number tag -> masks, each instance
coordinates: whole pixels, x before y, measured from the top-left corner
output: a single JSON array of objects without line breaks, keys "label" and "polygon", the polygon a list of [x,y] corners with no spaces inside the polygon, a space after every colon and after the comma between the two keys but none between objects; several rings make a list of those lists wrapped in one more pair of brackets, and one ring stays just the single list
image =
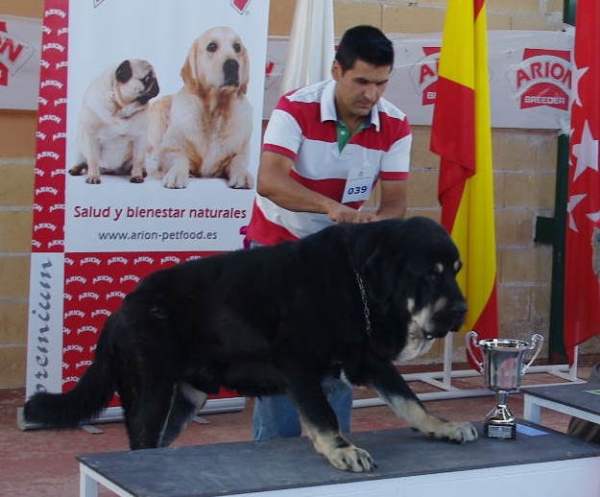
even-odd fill
[{"label": "number tag", "polygon": [[376,168],[368,164],[362,164],[364,165],[354,167],[350,170],[346,181],[342,203],[347,203],[367,200],[370,196],[375,178],[376,172]]}]

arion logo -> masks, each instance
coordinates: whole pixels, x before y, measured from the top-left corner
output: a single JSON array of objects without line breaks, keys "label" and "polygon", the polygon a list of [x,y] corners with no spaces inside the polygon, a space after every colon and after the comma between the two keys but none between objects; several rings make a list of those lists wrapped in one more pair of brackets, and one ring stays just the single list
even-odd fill
[{"label": "arion logo", "polygon": [[237,13],[243,14],[247,8],[251,1],[252,0],[231,0],[231,5],[239,12]]},{"label": "arion logo", "polygon": [[16,74],[30,58],[35,51],[34,48],[25,42],[8,33],[7,21],[2,20],[0,23],[0,86],[8,86],[10,75]]},{"label": "arion logo", "polygon": [[513,90],[520,100],[520,109],[546,106],[562,110],[568,110],[572,75],[571,52],[562,50],[550,50],[529,48],[524,50],[523,61],[513,68],[508,75]]},{"label": "arion logo", "polygon": [[411,68],[410,73],[411,79],[419,95],[421,95],[421,106],[434,105],[436,97],[436,84],[438,77],[438,69],[440,53],[440,47],[422,47],[425,56],[421,59]]}]

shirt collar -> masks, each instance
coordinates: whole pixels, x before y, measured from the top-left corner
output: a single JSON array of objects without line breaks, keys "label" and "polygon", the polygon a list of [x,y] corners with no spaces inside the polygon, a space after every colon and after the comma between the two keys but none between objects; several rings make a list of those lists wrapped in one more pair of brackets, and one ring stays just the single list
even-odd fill
[{"label": "shirt collar", "polygon": [[[329,120],[338,121],[335,105],[335,94],[336,82],[334,79],[330,79],[326,84],[323,90],[320,105],[321,119],[322,123]],[[365,128],[371,125],[375,126],[375,130],[380,131],[380,125],[379,112],[380,102],[378,102],[371,111],[369,120],[365,120]]]}]

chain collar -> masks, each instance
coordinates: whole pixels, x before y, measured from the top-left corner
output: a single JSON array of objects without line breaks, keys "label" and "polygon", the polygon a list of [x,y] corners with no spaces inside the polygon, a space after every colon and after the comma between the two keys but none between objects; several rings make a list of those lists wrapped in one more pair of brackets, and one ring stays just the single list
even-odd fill
[{"label": "chain collar", "polygon": [[367,335],[370,340],[372,337],[372,329],[370,317],[370,312],[365,284],[354,262],[350,248],[348,244],[348,240],[346,239],[345,247],[352,270],[353,270],[360,294],[363,305],[363,312],[365,323],[365,328]]},{"label": "chain collar", "polygon": [[367,334],[370,339],[372,336],[372,330],[370,318],[370,308],[369,310],[367,295],[365,287],[364,282],[357,269],[353,267],[353,269],[363,304],[363,309],[365,321],[365,327]]}]

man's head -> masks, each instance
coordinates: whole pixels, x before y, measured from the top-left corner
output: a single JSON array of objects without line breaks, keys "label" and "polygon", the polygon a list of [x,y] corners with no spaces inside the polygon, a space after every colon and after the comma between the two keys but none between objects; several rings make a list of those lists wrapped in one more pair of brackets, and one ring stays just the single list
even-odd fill
[{"label": "man's head", "polygon": [[357,60],[360,60],[376,67],[386,66],[393,67],[394,61],[394,51],[392,42],[376,27],[365,25],[360,25],[349,29],[345,32],[341,39],[335,56],[335,60],[339,65],[343,72],[353,68]]},{"label": "man's head", "polygon": [[394,56],[393,43],[376,27],[360,25],[346,31],[341,40],[332,67],[332,76],[337,81],[336,92],[336,104],[339,118],[346,122],[358,119],[362,119],[370,115],[372,109],[384,92],[388,83],[390,74],[393,68]]}]

